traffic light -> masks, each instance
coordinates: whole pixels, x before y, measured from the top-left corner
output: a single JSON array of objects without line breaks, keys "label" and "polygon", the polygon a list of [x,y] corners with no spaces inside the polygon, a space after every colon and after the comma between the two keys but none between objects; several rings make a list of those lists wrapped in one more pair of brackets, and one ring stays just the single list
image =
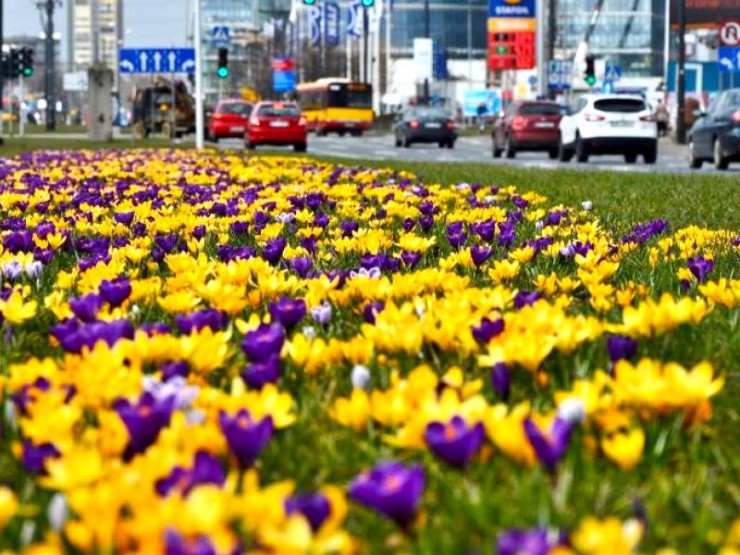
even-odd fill
[{"label": "traffic light", "polygon": [[229,76],[230,72],[228,65],[228,48],[218,48],[218,63],[217,74],[218,78],[223,79],[227,78]]},{"label": "traffic light", "polygon": [[10,70],[9,74],[11,78],[16,78],[22,74],[22,49],[15,48],[11,48],[10,53]]},{"label": "traffic light", "polygon": [[31,77],[34,73],[34,53],[33,49],[25,47],[21,49],[21,75],[26,78]]},{"label": "traffic light", "polygon": [[593,55],[588,55],[585,60],[586,62],[586,68],[584,74],[584,80],[589,86],[593,86],[596,82],[595,69],[595,59]]},{"label": "traffic light", "polygon": [[316,4],[316,0],[303,0],[303,4],[307,6],[312,6]]},{"label": "traffic light", "polygon": [[361,4],[363,8],[372,8],[374,5],[375,1],[373,0],[361,0]]}]

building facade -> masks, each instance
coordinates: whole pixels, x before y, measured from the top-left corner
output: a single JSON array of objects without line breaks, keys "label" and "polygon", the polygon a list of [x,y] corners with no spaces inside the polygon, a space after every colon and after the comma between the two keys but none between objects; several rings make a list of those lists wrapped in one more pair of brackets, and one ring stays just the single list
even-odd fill
[{"label": "building facade", "polygon": [[[588,52],[603,61],[618,65],[625,76],[642,77],[663,75],[665,68],[666,18],[666,0],[609,0],[603,2],[597,21],[590,34]],[[555,58],[572,58],[579,44],[585,37],[594,13],[595,0],[556,0],[553,4],[556,27],[554,39]]]},{"label": "building facade", "polygon": [[68,47],[67,58],[70,68],[75,71],[84,70],[97,59],[103,62],[117,74],[118,62],[118,50],[123,44],[123,0],[67,0]]}]

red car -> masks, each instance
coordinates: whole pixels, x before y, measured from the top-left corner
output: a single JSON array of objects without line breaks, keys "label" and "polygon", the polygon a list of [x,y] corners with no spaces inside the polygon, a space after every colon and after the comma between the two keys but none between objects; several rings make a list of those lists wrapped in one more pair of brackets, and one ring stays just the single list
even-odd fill
[{"label": "red car", "polygon": [[517,151],[547,151],[551,160],[557,158],[559,143],[559,123],[562,116],[567,113],[567,107],[556,102],[540,101],[522,101],[511,104],[494,124],[492,134],[492,152],[494,158],[499,158],[503,152],[509,158],[514,158]]},{"label": "red car", "polygon": [[307,137],[306,120],[302,116],[298,105],[291,102],[265,101],[256,104],[249,119],[245,135],[245,148],[252,150],[258,145],[293,145],[295,152],[305,152],[307,148]]},{"label": "red car", "polygon": [[238,100],[229,100],[220,102],[211,116],[208,127],[208,138],[217,143],[219,139],[228,138],[239,138],[243,137],[246,130],[247,123],[252,107],[250,103]]}]

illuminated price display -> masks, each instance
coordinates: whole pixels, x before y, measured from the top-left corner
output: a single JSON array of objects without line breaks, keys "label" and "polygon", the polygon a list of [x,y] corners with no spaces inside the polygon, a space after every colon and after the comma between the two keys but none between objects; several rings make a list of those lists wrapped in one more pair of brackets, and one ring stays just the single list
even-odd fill
[{"label": "illuminated price display", "polygon": [[531,31],[517,31],[507,33],[499,32],[489,33],[488,56],[488,66],[490,70],[521,69],[531,69],[535,67],[535,33]]}]

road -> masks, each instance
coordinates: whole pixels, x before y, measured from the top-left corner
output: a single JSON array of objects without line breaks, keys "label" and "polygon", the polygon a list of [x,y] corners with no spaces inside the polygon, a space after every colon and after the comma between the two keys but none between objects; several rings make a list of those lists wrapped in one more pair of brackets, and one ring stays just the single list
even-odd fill
[{"label": "road", "polygon": [[[658,158],[656,165],[645,165],[641,159],[636,164],[626,164],[622,156],[592,156],[588,163],[578,163],[573,160],[567,163],[550,160],[545,152],[519,152],[514,159],[494,159],[491,154],[491,139],[485,135],[459,138],[454,149],[441,149],[435,144],[416,144],[408,148],[395,148],[392,134],[379,134],[371,133],[361,137],[340,137],[334,134],[325,137],[309,136],[308,153],[345,158],[385,161],[483,163],[514,166],[528,168],[554,169],[561,168],[592,170],[604,170],[624,172],[656,172],[660,173],[725,174],[730,173],[736,176],[740,171],[740,164],[731,165],[728,171],[721,172],[714,169],[711,163],[705,163],[702,170],[689,170],[686,154],[686,147],[674,144],[669,138],[660,139]],[[221,141],[220,148],[241,148],[240,141]]]}]

